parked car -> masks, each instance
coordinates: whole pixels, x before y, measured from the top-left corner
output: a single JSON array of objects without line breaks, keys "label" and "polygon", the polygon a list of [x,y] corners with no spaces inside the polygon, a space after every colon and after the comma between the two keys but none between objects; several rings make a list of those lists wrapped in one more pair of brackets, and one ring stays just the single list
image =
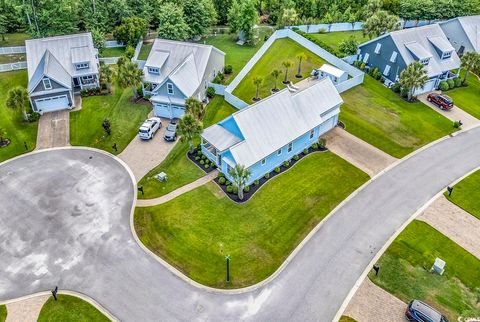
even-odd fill
[{"label": "parked car", "polygon": [[423,322],[448,322],[447,318],[439,312],[430,306],[418,300],[412,300],[409,304],[405,314],[408,321]]},{"label": "parked car", "polygon": [[435,93],[431,93],[427,96],[427,100],[432,103],[436,105],[443,110],[450,110],[453,106],[453,101],[449,96],[441,94]]},{"label": "parked car", "polygon": [[144,140],[148,140],[153,138],[155,134],[162,126],[162,124],[160,118],[156,117],[152,117],[148,119],[140,126],[139,131],[139,138]]},{"label": "parked car", "polygon": [[168,125],[165,131],[164,138],[167,141],[175,141],[177,137],[176,133],[177,125],[178,124],[173,121],[171,121]]}]

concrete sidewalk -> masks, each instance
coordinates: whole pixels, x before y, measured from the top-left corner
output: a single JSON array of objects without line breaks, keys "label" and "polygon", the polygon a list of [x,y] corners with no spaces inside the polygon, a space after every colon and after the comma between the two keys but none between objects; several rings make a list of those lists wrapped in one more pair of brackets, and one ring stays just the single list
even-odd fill
[{"label": "concrete sidewalk", "polygon": [[43,114],[39,119],[36,149],[44,149],[56,147],[62,147],[70,145],[69,141],[70,139],[69,110],[61,110],[63,111],[52,112]]},{"label": "concrete sidewalk", "polygon": [[50,296],[51,295],[40,295],[27,299],[7,304],[7,317],[5,322],[36,322],[39,316],[39,314],[43,306]]}]

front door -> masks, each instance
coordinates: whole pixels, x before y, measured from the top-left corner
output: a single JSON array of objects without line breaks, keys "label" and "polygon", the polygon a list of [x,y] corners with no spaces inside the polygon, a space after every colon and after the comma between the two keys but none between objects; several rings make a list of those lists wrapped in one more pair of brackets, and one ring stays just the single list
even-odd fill
[{"label": "front door", "polygon": [[80,86],[79,80],[76,76],[74,79],[73,77],[74,86],[76,87]]}]

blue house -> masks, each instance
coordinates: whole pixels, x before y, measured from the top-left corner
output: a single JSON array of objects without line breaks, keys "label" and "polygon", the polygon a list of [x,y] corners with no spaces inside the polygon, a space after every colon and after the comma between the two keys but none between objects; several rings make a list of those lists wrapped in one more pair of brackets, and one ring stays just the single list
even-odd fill
[{"label": "blue house", "polygon": [[205,100],[208,84],[224,69],[224,53],[212,46],[192,43],[160,39],[156,39],[153,45],[144,67],[143,92],[145,96],[150,96],[150,100],[153,106],[155,116],[173,119],[182,117],[184,114],[185,101],[190,97],[194,97],[201,101]]},{"label": "blue house", "polygon": [[319,137],[336,126],[338,122],[339,108],[343,101],[329,77],[306,89],[293,93],[285,89],[271,96],[233,114],[220,122],[205,129],[202,134],[202,151],[225,175],[228,180],[232,180],[229,172],[238,164],[242,165],[250,170],[251,175],[247,183],[248,185],[270,172],[275,168],[318,141]]},{"label": "blue house", "polygon": [[460,55],[468,51],[480,53],[480,14],[475,16],[469,16],[459,17],[440,23],[439,24],[446,36],[457,52]]},{"label": "blue house", "polygon": [[[401,72],[412,62],[417,61],[424,65],[428,75],[429,79],[423,88],[416,88],[414,94],[419,94],[437,89],[440,82],[444,80],[452,79],[459,76],[458,75],[461,62],[454,48],[450,43],[442,30],[438,24],[433,24],[425,26],[391,32],[369,41],[359,46],[359,57],[367,66],[378,68],[381,73],[385,85],[390,86],[399,81]],[[457,70],[456,72],[452,73],[453,70]]]}]

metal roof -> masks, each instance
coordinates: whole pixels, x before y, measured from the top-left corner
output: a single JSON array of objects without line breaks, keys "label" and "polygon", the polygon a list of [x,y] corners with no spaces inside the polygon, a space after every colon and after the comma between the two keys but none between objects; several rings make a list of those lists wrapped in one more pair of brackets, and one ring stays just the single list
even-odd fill
[{"label": "metal roof", "polygon": [[438,49],[443,52],[445,52],[454,51],[455,49],[447,39],[437,36],[435,37],[428,37],[428,40]]},{"label": "metal roof", "polygon": [[319,70],[324,72],[330,75],[332,75],[336,77],[340,77],[346,73],[346,72],[340,69],[329,64],[325,64],[321,66]]},{"label": "metal roof", "polygon": [[223,151],[240,142],[242,140],[223,127],[217,124],[214,124],[203,131],[202,136],[204,139],[213,145],[220,151]]},{"label": "metal roof", "polygon": [[47,76],[70,90],[72,81],[70,75],[60,63],[53,54],[51,54],[49,50],[46,50],[29,82],[28,87],[28,91],[31,92],[35,89],[44,76]]},{"label": "metal roof", "polygon": [[461,25],[470,42],[474,48],[477,52],[480,52],[480,15],[475,15],[477,16],[469,16],[459,17],[457,18]]},{"label": "metal roof", "polygon": [[427,59],[432,57],[432,54],[423,47],[422,45],[415,41],[416,42],[413,42],[405,44],[405,47],[417,58],[421,60],[422,59]]},{"label": "metal roof", "polygon": [[91,58],[91,51],[89,47],[87,46],[82,46],[80,47],[75,47],[71,48],[71,63],[73,64],[80,63],[89,62]]}]

